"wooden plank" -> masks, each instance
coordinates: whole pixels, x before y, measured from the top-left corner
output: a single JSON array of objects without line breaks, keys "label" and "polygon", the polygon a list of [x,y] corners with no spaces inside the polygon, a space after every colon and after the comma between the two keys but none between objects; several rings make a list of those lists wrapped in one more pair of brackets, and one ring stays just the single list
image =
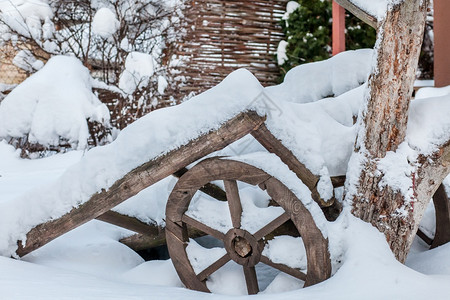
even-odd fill
[{"label": "wooden plank", "polygon": [[127,216],[114,211],[107,211],[107,212],[97,217],[96,219],[111,224],[139,233],[150,236],[157,236],[160,232],[161,228],[155,225],[150,225],[143,222],[134,217]]},{"label": "wooden plank", "polygon": [[236,180],[224,180],[224,184],[226,192],[232,223],[233,227],[236,228],[240,228],[241,226],[242,206],[239,194],[239,191],[238,186]]},{"label": "wooden plank", "polygon": [[436,214],[436,229],[435,236],[432,243],[430,248],[432,249],[447,243],[450,242],[450,202],[444,187],[442,183],[433,196],[433,200],[435,208]]},{"label": "wooden plank", "polygon": [[259,292],[259,288],[257,278],[256,271],[254,266],[250,267],[246,266],[243,266],[243,268],[247,289],[249,295],[254,295],[258,293]]},{"label": "wooden plank", "polygon": [[378,22],[376,17],[370,14],[354,4],[351,0],[333,0],[336,2],[354,15],[358,18],[372,27],[376,29],[377,29]]},{"label": "wooden plank", "polygon": [[227,122],[218,129],[205,134],[179,148],[146,163],[131,171],[122,178],[114,183],[107,191],[104,190],[94,195],[86,202],[59,218],[36,226],[27,233],[25,246],[19,240],[16,254],[21,257],[42,246],[61,235],[101,215],[151,185],[209,154],[219,150],[249,133],[263,124],[264,118],[253,112],[239,114]]},{"label": "wooden plank", "polygon": [[[120,239],[119,241],[135,251],[139,251],[149,249],[160,246],[166,245],[166,241],[165,228],[154,226],[157,228],[158,232],[156,235],[142,234],[139,233],[125,238]],[[190,229],[189,234],[191,238],[195,238],[205,236],[205,233],[194,229]]]},{"label": "wooden plank", "polygon": [[[200,189],[202,192],[220,201],[227,201],[227,197],[225,191],[220,187],[216,185],[211,183],[207,183],[202,187]],[[187,168],[183,168],[172,174],[178,178],[179,178],[189,170]]]}]

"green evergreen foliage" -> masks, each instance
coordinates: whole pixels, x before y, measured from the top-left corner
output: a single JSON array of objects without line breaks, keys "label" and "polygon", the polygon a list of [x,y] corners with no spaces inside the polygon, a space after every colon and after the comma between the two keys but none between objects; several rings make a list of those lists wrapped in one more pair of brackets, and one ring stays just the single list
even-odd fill
[{"label": "green evergreen foliage", "polygon": [[[332,8],[332,2],[328,0],[297,0],[300,6],[293,12],[289,16],[288,20],[282,20],[281,25],[285,34],[288,45],[286,49],[286,54],[288,59],[281,67],[283,75],[290,69],[300,64],[327,59],[331,56]],[[375,30],[349,13],[346,16],[346,49],[351,50],[362,48],[372,48],[375,42],[376,36]]]}]

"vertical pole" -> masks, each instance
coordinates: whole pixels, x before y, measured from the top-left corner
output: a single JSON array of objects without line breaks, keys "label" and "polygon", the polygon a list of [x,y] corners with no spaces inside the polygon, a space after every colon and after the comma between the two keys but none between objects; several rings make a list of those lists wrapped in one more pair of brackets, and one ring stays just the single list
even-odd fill
[{"label": "vertical pole", "polygon": [[450,18],[447,16],[450,11],[450,0],[434,0],[434,70],[435,86],[440,87],[450,85]]},{"label": "vertical pole", "polygon": [[332,54],[335,55],[341,52],[345,51],[345,9],[333,0],[332,9]]}]

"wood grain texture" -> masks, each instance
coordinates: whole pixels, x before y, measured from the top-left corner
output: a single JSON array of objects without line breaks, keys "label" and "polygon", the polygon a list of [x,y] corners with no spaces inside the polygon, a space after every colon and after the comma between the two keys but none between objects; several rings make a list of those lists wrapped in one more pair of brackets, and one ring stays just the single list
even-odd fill
[{"label": "wood grain texture", "polygon": [[[417,229],[424,205],[415,201],[428,201],[433,193],[429,194],[427,199],[417,196],[417,199],[405,199],[402,193],[382,184],[383,173],[379,171],[377,166],[379,159],[384,158],[388,151],[396,151],[401,143],[405,140],[409,108],[422,41],[427,9],[427,1],[419,0],[409,0],[393,5],[392,9],[388,10],[386,17],[379,25],[378,38],[376,50],[377,60],[368,81],[368,97],[361,117],[358,121],[361,129],[358,133],[355,152],[362,152],[365,157],[361,167],[361,172],[356,192],[353,197],[353,214],[363,220],[372,224],[380,231],[384,233],[393,253],[399,261],[404,262]],[[409,174],[414,184],[412,188],[417,191],[418,177],[413,174]],[[406,211],[406,216],[397,212]]]},{"label": "wood grain texture", "polygon": [[[308,270],[307,274],[280,264],[274,263],[267,259],[266,263],[278,269],[291,275],[305,280],[305,287],[326,280],[331,274],[331,265],[328,250],[328,242],[314,223],[314,219],[298,198],[285,186],[281,182],[259,169],[242,162],[218,158],[209,158],[200,162],[181,177],[175,186],[169,198],[166,209],[166,221],[171,230],[167,239],[169,252],[174,261],[174,265],[184,284],[189,288],[202,290],[205,277],[219,268],[230,258],[235,262],[243,266],[249,295],[259,291],[254,266],[261,261],[261,256],[266,240],[266,236],[277,230],[286,231],[283,227],[290,231],[292,223],[296,230],[296,236],[301,235],[306,249]],[[216,180],[224,180],[228,186],[225,191],[233,195],[228,200],[235,201],[238,197],[236,181],[241,181],[256,186],[263,187],[275,203],[283,208],[286,212],[259,230],[255,234],[251,234],[244,229],[231,227],[225,235],[204,224],[199,226],[200,221],[186,216],[190,202],[198,190],[208,182]],[[198,278],[190,264],[186,260],[187,255],[185,249],[189,242],[186,229],[187,224],[208,233],[222,241],[229,257],[223,257],[206,268],[207,272]],[[232,207],[231,211],[242,211]],[[233,226],[237,225],[237,220],[233,222]],[[196,282],[193,278],[197,278]]]},{"label": "wood grain texture", "polygon": [[377,24],[378,22],[376,16],[371,15],[370,13],[364,10],[356,5],[350,0],[333,0],[336,2],[361,20],[369,25],[374,28],[377,29]]}]

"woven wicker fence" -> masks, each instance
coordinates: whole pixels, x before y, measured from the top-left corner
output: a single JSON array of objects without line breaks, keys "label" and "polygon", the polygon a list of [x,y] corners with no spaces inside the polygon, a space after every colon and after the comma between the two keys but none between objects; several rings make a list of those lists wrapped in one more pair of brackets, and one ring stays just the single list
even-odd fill
[{"label": "woven wicker fence", "polygon": [[285,10],[287,0],[193,0],[188,3],[184,14],[186,18],[185,28],[186,33],[182,40],[175,45],[173,52],[183,63],[179,66],[174,68],[185,81],[171,91],[171,95],[178,100],[191,92],[199,93],[217,84],[231,72],[239,68],[246,68],[254,74],[264,86],[275,84],[279,76],[279,69],[276,63],[275,54],[279,41],[284,37],[279,23]]}]

